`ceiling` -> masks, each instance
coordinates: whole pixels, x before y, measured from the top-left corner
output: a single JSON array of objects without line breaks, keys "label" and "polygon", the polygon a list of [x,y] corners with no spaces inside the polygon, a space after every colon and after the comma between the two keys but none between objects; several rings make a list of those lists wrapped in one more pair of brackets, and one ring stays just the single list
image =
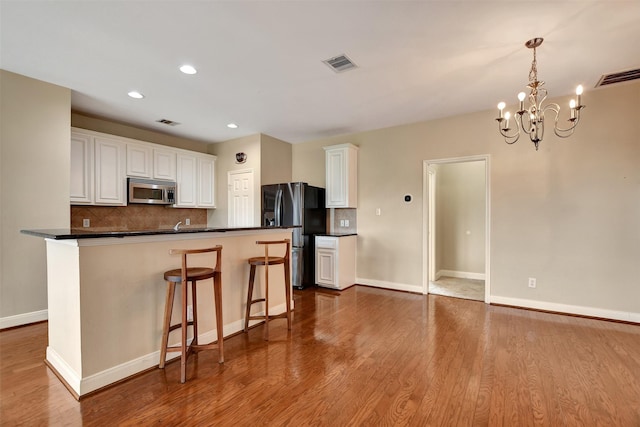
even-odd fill
[{"label": "ceiling", "polygon": [[[538,72],[552,97],[570,94],[578,83],[585,86],[584,104],[589,104],[589,93],[603,74],[640,67],[640,1],[398,1],[115,1],[0,1],[0,68],[72,89],[72,110],[157,131],[208,142],[218,142],[260,132],[293,143],[494,108],[500,99],[516,103],[516,94],[526,86],[533,53],[523,45],[529,38],[542,37],[546,40],[538,50]],[[344,53],[359,66],[355,69],[337,74],[321,61]],[[187,62],[199,70],[195,75],[183,75],[177,68]],[[137,101],[126,94],[135,89],[146,96]],[[181,123],[173,127],[155,122],[161,118]],[[226,127],[230,122],[239,124],[238,130]]]}]

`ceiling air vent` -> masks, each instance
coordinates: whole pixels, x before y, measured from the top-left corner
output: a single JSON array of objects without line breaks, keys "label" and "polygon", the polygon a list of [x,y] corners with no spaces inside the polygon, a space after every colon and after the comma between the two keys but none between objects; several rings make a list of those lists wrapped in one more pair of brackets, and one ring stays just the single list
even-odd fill
[{"label": "ceiling air vent", "polygon": [[612,84],[630,81],[640,79],[640,69],[635,69],[627,71],[603,75],[598,82],[595,87],[599,87],[607,85]]},{"label": "ceiling air vent", "polygon": [[180,124],[179,122],[171,121],[173,120],[164,119],[160,119],[156,121],[156,122],[164,124],[170,126],[176,126]]},{"label": "ceiling air vent", "polygon": [[357,65],[350,60],[346,55],[343,54],[338,56],[322,61],[334,71],[337,73],[349,70],[357,67]]}]

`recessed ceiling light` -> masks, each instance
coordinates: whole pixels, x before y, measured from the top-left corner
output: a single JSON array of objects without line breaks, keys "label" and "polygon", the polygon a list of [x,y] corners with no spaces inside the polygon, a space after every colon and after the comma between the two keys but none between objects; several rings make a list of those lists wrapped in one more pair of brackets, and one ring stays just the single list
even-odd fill
[{"label": "recessed ceiling light", "polygon": [[197,72],[197,71],[193,66],[189,65],[183,65],[180,67],[180,71],[186,74],[196,74]]},{"label": "recessed ceiling light", "polygon": [[231,123],[227,124],[228,129],[229,128],[234,129],[238,128],[238,125],[234,123]]},{"label": "recessed ceiling light", "polygon": [[129,93],[128,91],[128,96],[132,97],[130,98],[140,99],[144,98],[144,95],[139,92],[135,91],[130,91]]}]

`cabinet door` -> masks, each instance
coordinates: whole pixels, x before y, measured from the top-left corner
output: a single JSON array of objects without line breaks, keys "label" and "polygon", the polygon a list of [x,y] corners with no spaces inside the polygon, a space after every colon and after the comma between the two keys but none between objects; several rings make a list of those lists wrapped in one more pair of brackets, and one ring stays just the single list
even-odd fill
[{"label": "cabinet door", "polygon": [[177,154],[177,190],[176,207],[196,207],[197,203],[197,157],[185,154]]},{"label": "cabinet door", "polygon": [[342,149],[328,150],[326,154],[326,207],[347,207],[347,173],[346,150]]},{"label": "cabinet door", "polygon": [[168,150],[153,149],[153,178],[156,179],[176,181],[176,152]]},{"label": "cabinet door", "polygon": [[337,287],[336,278],[336,253],[334,250],[318,249],[316,251],[316,283],[319,285],[324,285],[332,287]]},{"label": "cabinet door", "polygon": [[151,172],[152,166],[151,158],[152,156],[152,151],[151,147],[144,146],[131,143],[127,143],[127,158],[126,162],[127,166],[127,176],[147,178],[151,178],[152,174]]},{"label": "cabinet door", "polygon": [[93,141],[92,136],[71,132],[70,157],[71,166],[70,181],[70,200],[71,204],[90,204],[94,202],[93,195],[94,175],[93,164],[94,160],[93,151]]},{"label": "cabinet door", "polygon": [[198,189],[197,206],[204,208],[215,208],[215,158],[207,156],[205,157],[198,158]]},{"label": "cabinet door", "polygon": [[100,137],[95,137],[95,203],[106,205],[126,205],[126,176],[125,178],[126,147],[123,142]]}]

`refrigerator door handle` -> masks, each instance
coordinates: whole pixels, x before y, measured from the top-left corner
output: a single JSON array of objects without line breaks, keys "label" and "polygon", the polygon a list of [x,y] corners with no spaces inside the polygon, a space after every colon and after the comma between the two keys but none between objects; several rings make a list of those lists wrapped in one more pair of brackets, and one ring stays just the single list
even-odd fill
[{"label": "refrigerator door handle", "polygon": [[276,192],[275,203],[275,210],[274,214],[275,218],[275,226],[281,226],[282,205],[282,201],[283,193],[281,188],[278,188]]}]

